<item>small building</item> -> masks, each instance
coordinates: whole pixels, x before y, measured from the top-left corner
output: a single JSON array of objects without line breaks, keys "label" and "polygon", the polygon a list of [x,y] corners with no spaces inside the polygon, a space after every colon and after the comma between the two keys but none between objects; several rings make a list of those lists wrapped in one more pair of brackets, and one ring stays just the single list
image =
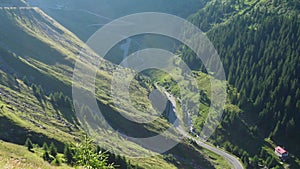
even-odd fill
[{"label": "small building", "polygon": [[283,148],[279,146],[278,145],[275,149],[275,153],[280,159],[284,161],[288,156],[288,152]]}]

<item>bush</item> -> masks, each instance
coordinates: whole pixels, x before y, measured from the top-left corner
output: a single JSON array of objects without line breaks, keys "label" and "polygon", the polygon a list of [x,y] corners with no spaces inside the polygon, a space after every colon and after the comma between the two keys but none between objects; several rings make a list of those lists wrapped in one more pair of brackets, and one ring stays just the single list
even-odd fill
[{"label": "bush", "polygon": [[51,163],[53,165],[60,166],[62,162],[61,161],[61,160],[57,155]]},{"label": "bush", "polygon": [[108,164],[108,158],[107,154],[104,153],[100,151],[101,152],[97,152],[96,149],[95,145],[94,145],[92,140],[87,137],[86,136],[84,142],[81,143],[74,146],[73,147],[75,154],[74,158],[76,162],[76,165],[86,167],[84,168],[91,169],[114,169],[114,168],[113,164]]}]

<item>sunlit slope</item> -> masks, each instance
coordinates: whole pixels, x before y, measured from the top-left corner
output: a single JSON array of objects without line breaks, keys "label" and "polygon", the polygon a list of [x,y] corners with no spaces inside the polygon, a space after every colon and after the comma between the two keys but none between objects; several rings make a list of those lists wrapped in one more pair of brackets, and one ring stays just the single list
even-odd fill
[{"label": "sunlit slope", "polygon": [[[35,83],[41,86],[46,95],[55,92],[61,91],[67,96],[71,97],[72,73],[76,58],[81,51],[86,55],[94,55],[84,44],[71,33],[50,18],[37,8],[12,8],[1,10],[1,21],[7,23],[0,28],[1,36],[1,42],[2,54],[1,58],[3,61],[1,65],[5,73],[15,74],[17,78],[22,79],[25,75],[30,83]],[[104,113],[112,112],[117,114],[116,110],[113,110],[113,104],[110,97],[110,85],[113,71],[116,66],[102,59],[103,64],[98,73],[96,84],[98,85],[96,92],[100,102],[105,107]],[[147,97],[148,89],[141,87],[137,81],[133,80],[132,85],[135,89],[136,93],[133,98],[138,106],[150,107]],[[157,121],[157,124],[153,124],[147,127],[156,128],[166,127],[167,125],[162,119]],[[114,117],[115,124],[119,124]],[[120,123],[126,127],[127,123]],[[123,127],[116,125],[115,127]],[[129,110],[124,110],[128,112]]]},{"label": "sunlit slope", "polygon": [[[21,8],[9,7],[0,9],[0,19],[3,24],[0,28],[0,104],[1,108],[0,113],[0,139],[19,144],[24,144],[26,137],[30,137],[33,142],[41,145],[44,142],[55,142],[59,150],[62,151],[64,143],[78,141],[83,134],[82,126],[78,121],[71,103],[72,75],[74,66],[76,59],[80,53],[85,56],[97,56],[91,51],[73,34],[37,8]],[[96,84],[96,96],[101,110],[107,120],[111,122],[115,128],[122,132],[138,134],[145,133],[148,135],[154,135],[170,126],[166,119],[160,118],[153,122],[148,124],[135,124],[121,117],[121,115],[117,112],[121,111],[129,115],[134,113],[123,101],[124,109],[115,108],[110,94],[113,71],[117,66],[105,60],[98,58],[102,63],[97,73]],[[196,151],[192,159],[185,157],[180,157],[182,153],[178,153],[176,148],[173,154],[176,158],[172,162],[168,162],[160,156],[142,160],[141,161],[133,159],[132,162],[146,168],[154,165],[158,168],[175,168],[179,166],[185,167],[190,165],[190,160],[196,160],[199,165],[208,166],[212,166],[214,159],[209,159],[209,157],[203,157],[200,152]],[[139,81],[135,80],[131,82],[130,90],[134,91],[131,95],[131,99],[134,106],[138,109],[144,107],[150,110],[153,109],[147,97],[152,88],[142,77],[138,77]],[[122,149],[124,144],[131,146],[137,153],[147,151],[140,146],[128,141],[120,141],[116,134],[115,139],[109,140],[105,143]],[[187,151],[192,151],[192,148],[185,143],[183,143]],[[147,119],[147,115],[136,114]],[[109,134],[111,131],[105,131]]]},{"label": "sunlit slope", "polygon": [[53,166],[46,162],[40,157],[41,153],[33,153],[29,151],[28,151],[26,147],[13,144],[5,142],[1,140],[0,141],[0,166],[4,168],[9,168],[16,169],[20,168],[25,169],[38,169],[36,168],[51,169],[55,168],[62,169],[68,169],[72,167],[70,167],[65,165],[57,167]]}]

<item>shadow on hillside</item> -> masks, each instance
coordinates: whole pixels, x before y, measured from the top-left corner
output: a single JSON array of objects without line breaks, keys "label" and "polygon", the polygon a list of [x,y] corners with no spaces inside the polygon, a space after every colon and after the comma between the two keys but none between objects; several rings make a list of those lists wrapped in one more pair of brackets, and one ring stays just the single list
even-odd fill
[{"label": "shadow on hillside", "polygon": [[4,141],[13,143],[21,145],[24,145],[27,138],[31,138],[29,139],[35,144],[39,144],[37,145],[42,146],[45,141],[48,145],[52,142],[56,145],[59,152],[63,152],[64,148],[64,143],[49,137],[43,134],[34,132],[34,131],[25,128],[20,126],[15,123],[10,119],[4,116],[0,117],[0,139]]},{"label": "shadow on hillside", "polygon": [[157,135],[157,133],[149,130],[148,131],[147,126],[150,126],[155,125],[156,121],[156,120],[150,123],[146,124],[140,123],[136,123],[132,121],[131,121],[124,117],[118,112],[114,110],[109,106],[101,103],[101,102],[98,101],[98,105],[100,109],[102,114],[105,119],[113,129],[122,133],[123,133],[128,136],[136,138],[140,138],[151,137]]}]

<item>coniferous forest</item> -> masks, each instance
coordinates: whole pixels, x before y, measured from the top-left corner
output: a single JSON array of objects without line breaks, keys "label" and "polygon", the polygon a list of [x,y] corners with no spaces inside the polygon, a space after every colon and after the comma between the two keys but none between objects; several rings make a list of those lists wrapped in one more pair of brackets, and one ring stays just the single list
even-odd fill
[{"label": "coniferous forest", "polygon": [[[11,0],[0,0],[0,168],[40,168],[51,169],[82,168],[95,169],[112,168],[129,169],[133,168],[146,169],[158,168],[169,169],[182,168],[235,169],[262,169],[271,168],[280,169],[287,168],[300,169],[300,0],[135,0],[84,0]],[[224,111],[216,129],[206,143],[199,138],[206,122],[216,122],[215,116],[207,118],[212,101],[209,79],[216,73],[206,69],[200,60],[191,49],[174,39],[154,34],[136,35],[122,40],[109,50],[107,56],[98,56],[85,42],[94,33],[110,22],[120,17],[141,12],[161,12],[171,14],[188,20],[201,30],[213,44],[222,62],[226,77],[224,81],[214,79],[217,86],[224,83],[227,94],[227,99],[223,107]],[[178,56],[192,69],[191,75],[181,78],[185,72],[175,68],[173,74],[179,75],[184,84],[193,85],[187,80],[191,77],[196,80],[199,90],[196,94],[181,89],[179,83],[164,71],[150,68],[137,73],[131,80],[129,87],[130,102],[123,96],[113,99],[113,82],[116,70],[129,73],[135,71],[119,63],[133,52],[147,48],[166,49]],[[188,121],[188,125],[177,129],[175,133],[181,135],[173,137],[173,133],[167,133],[168,141],[180,140],[177,144],[161,154],[159,148],[134,142],[134,137],[141,138],[156,136],[167,130],[178,117]],[[94,91],[89,91],[90,87],[73,74],[77,63],[96,70]],[[100,111],[101,117],[94,107],[73,98],[74,90],[80,90],[85,102],[90,102],[89,97],[92,93]],[[93,67],[78,59],[80,54],[88,58],[96,58],[103,64]],[[180,109],[185,98],[190,99],[192,105],[199,104],[199,111],[196,105],[186,112]],[[152,114],[156,113],[163,111],[150,123],[130,121],[134,119],[152,120]],[[288,157],[282,159],[276,150],[278,146],[288,153]],[[167,104],[161,109],[156,107],[161,98]],[[168,146],[160,142],[149,145]],[[139,157],[149,152],[156,155]],[[120,81],[126,83],[127,75]],[[128,156],[137,154],[139,158]],[[174,64],[180,64],[174,59]]]},{"label": "coniferous forest", "polygon": [[[226,114],[222,123],[222,127],[238,131],[235,127],[240,127],[241,123],[248,125],[248,132],[255,137],[265,138],[269,138],[277,143],[286,147],[299,156],[300,150],[298,144],[300,141],[300,84],[299,80],[300,64],[300,22],[299,13],[300,1],[272,1],[265,3],[257,1],[257,4],[250,7],[246,5],[247,1],[232,1],[227,4],[216,2],[206,8],[199,11],[189,18],[194,24],[207,33],[212,42],[219,53],[223,63],[229,85],[231,85],[237,89],[237,92],[228,94],[231,102],[239,106],[243,112],[235,117],[231,114]],[[187,50],[183,52],[182,56],[192,69],[206,71],[201,63],[192,52]],[[261,145],[257,146],[242,147],[243,143],[238,143],[235,137],[228,138],[242,149],[251,152],[252,156],[259,153],[262,149]],[[219,137],[222,137],[222,131],[219,131]],[[244,153],[235,152],[240,156]],[[231,151],[235,148],[233,144]],[[255,150],[249,150],[255,148]]]}]

